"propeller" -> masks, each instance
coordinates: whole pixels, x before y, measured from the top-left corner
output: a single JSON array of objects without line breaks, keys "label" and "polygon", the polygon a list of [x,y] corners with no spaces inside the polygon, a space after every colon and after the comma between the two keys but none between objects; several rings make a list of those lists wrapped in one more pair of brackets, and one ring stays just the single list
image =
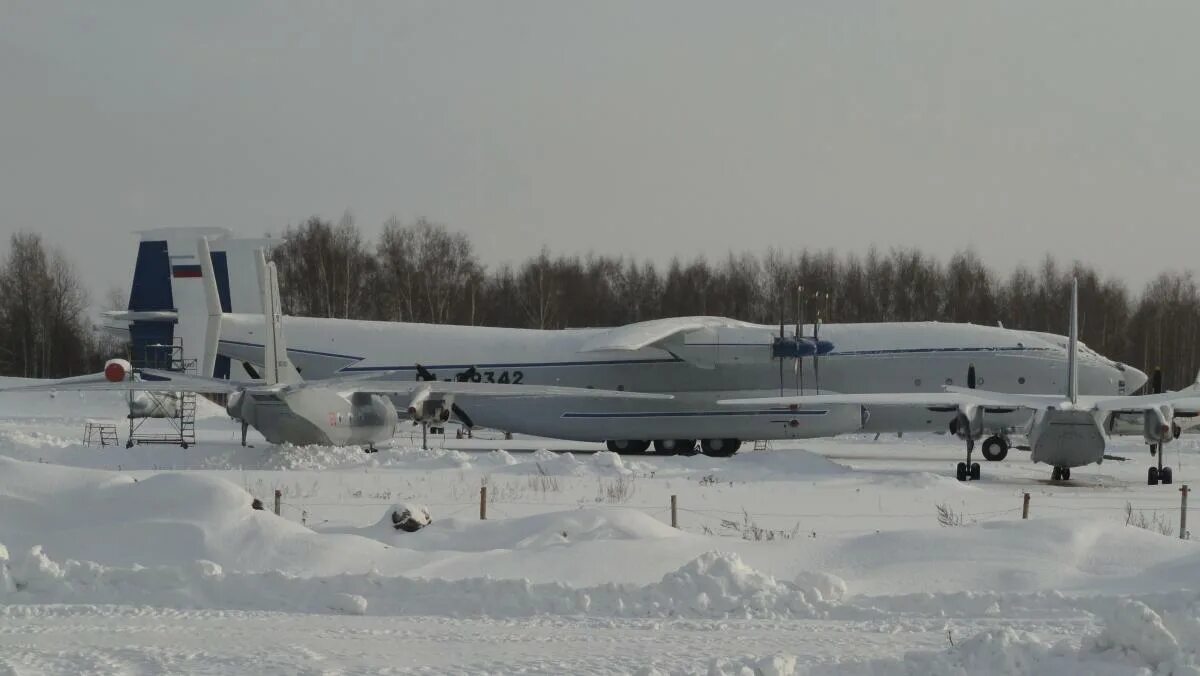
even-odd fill
[{"label": "propeller", "polygon": [[821,352],[820,348],[819,331],[821,324],[820,315],[818,314],[814,327],[813,341],[815,342],[813,357],[815,388],[816,394],[820,394],[819,359]]},{"label": "propeller", "polygon": [[474,428],[475,424],[468,414],[456,403],[451,403],[451,410],[460,421],[469,428]]},{"label": "propeller", "polygon": [[[794,334],[798,342],[801,335],[804,311],[803,296],[803,286],[798,284],[797,291],[797,317]],[[802,357],[798,356],[794,364],[794,380],[798,396],[803,394],[803,374]]]},{"label": "propeller", "polygon": [[976,389],[976,373],[975,366],[973,363],[969,365],[967,376],[967,387],[970,389]]},{"label": "propeller", "polygon": [[416,380],[430,382],[437,380],[436,376],[420,364],[419,363],[415,365],[417,371]]},{"label": "propeller", "polygon": [[[1152,376],[1152,394],[1158,394],[1162,393],[1162,371],[1161,367],[1156,366]],[[1156,456],[1159,450],[1159,444],[1150,444],[1150,452],[1152,457]]]}]

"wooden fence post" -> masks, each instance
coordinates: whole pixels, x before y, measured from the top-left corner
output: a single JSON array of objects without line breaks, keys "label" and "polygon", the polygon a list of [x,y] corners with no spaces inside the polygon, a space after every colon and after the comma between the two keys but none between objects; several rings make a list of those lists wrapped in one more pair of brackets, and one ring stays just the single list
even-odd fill
[{"label": "wooden fence post", "polygon": [[1188,539],[1188,534],[1186,525],[1187,509],[1187,500],[1189,492],[1189,487],[1185,484],[1180,488],[1181,496],[1180,537],[1180,539]]},{"label": "wooden fence post", "polygon": [[677,506],[677,495],[672,494],[670,497],[671,526],[678,529]]},{"label": "wooden fence post", "polygon": [[480,509],[479,511],[481,520],[486,520],[487,517],[486,513],[487,495],[487,485],[482,485],[480,491]]},{"label": "wooden fence post", "polygon": [[1023,494],[1022,519],[1028,519],[1029,515],[1030,499],[1030,493],[1027,492]]},{"label": "wooden fence post", "polygon": [[280,515],[281,509],[281,489],[275,489],[274,494],[274,512],[276,515]]}]

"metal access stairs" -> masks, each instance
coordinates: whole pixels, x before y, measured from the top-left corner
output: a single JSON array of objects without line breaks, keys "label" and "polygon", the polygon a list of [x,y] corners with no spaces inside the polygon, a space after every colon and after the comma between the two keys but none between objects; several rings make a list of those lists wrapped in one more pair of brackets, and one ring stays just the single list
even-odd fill
[{"label": "metal access stairs", "polygon": [[[165,422],[171,427],[170,431],[163,433],[148,433],[141,430],[148,421],[155,418],[129,418],[129,432],[125,447],[130,448],[136,444],[161,444],[178,445],[185,449],[196,442],[195,421],[197,406],[196,392],[178,392],[179,399],[175,415],[167,418],[156,418]],[[183,359],[183,347],[180,338],[175,338],[172,344],[147,346],[154,349],[143,356],[140,364],[134,365],[160,368],[180,373],[195,373],[197,368],[196,359]],[[152,397],[174,397],[177,393],[161,393],[147,392]]]}]

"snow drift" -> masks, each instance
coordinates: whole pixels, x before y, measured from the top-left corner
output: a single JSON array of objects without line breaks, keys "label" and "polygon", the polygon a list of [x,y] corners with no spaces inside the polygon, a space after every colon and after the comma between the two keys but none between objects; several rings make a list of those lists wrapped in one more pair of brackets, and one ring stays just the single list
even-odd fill
[{"label": "snow drift", "polygon": [[559,583],[533,584],[526,580],[467,579],[455,581],[361,574],[308,578],[278,572],[254,573],[231,572],[210,561],[199,560],[185,566],[115,567],[73,560],[55,561],[37,545],[9,560],[6,550],[0,548],[0,604],[44,604],[51,603],[143,605],[163,607],[393,615],[523,617],[544,614],[616,617],[759,618],[822,618],[839,608],[823,599],[821,590],[779,580],[748,567],[735,554],[707,553],[663,577],[661,581],[644,586],[608,584],[576,589]]}]

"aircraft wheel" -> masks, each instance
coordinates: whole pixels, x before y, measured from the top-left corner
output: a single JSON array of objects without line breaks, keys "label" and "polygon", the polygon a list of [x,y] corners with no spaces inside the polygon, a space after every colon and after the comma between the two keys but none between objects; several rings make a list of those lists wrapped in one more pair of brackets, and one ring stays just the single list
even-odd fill
[{"label": "aircraft wheel", "polygon": [[610,440],[605,443],[609,450],[622,455],[639,455],[644,453],[650,447],[650,442],[637,440]]},{"label": "aircraft wheel", "polygon": [[1051,480],[1056,482],[1062,480],[1062,468],[1055,466],[1052,471]]},{"label": "aircraft wheel", "polygon": [[124,446],[128,449],[132,448],[134,444],[134,442],[132,441],[127,441],[126,445]]},{"label": "aircraft wheel", "polygon": [[985,459],[989,461],[1001,461],[1005,459],[1009,449],[1009,444],[1004,438],[998,435],[993,435],[983,442],[981,452]]},{"label": "aircraft wheel", "polygon": [[972,463],[970,467],[970,479],[976,481],[980,480],[981,474],[981,466],[977,463]]},{"label": "aircraft wheel", "polygon": [[1069,481],[1070,479],[1071,471],[1069,467],[1063,467],[1061,470],[1061,481]]},{"label": "aircraft wheel", "polygon": [[185,450],[189,447],[189,444],[186,442],[182,442],[181,444],[181,448]]},{"label": "aircraft wheel", "polygon": [[729,457],[735,454],[739,449],[741,444],[740,440],[734,439],[705,439],[700,442],[702,452],[707,456],[716,457]]},{"label": "aircraft wheel", "polygon": [[1148,470],[1147,481],[1148,485],[1153,486],[1159,484],[1159,473],[1157,468],[1152,466]]},{"label": "aircraft wheel", "polygon": [[1169,485],[1173,483],[1173,473],[1171,467],[1163,467],[1159,474],[1159,479],[1161,484],[1165,485]]},{"label": "aircraft wheel", "polygon": [[956,478],[961,482],[969,481],[969,474],[967,464],[964,462],[958,462],[956,469]]},{"label": "aircraft wheel", "polygon": [[668,440],[654,440],[653,445],[656,453],[660,455],[695,455],[695,440],[666,439]]}]

